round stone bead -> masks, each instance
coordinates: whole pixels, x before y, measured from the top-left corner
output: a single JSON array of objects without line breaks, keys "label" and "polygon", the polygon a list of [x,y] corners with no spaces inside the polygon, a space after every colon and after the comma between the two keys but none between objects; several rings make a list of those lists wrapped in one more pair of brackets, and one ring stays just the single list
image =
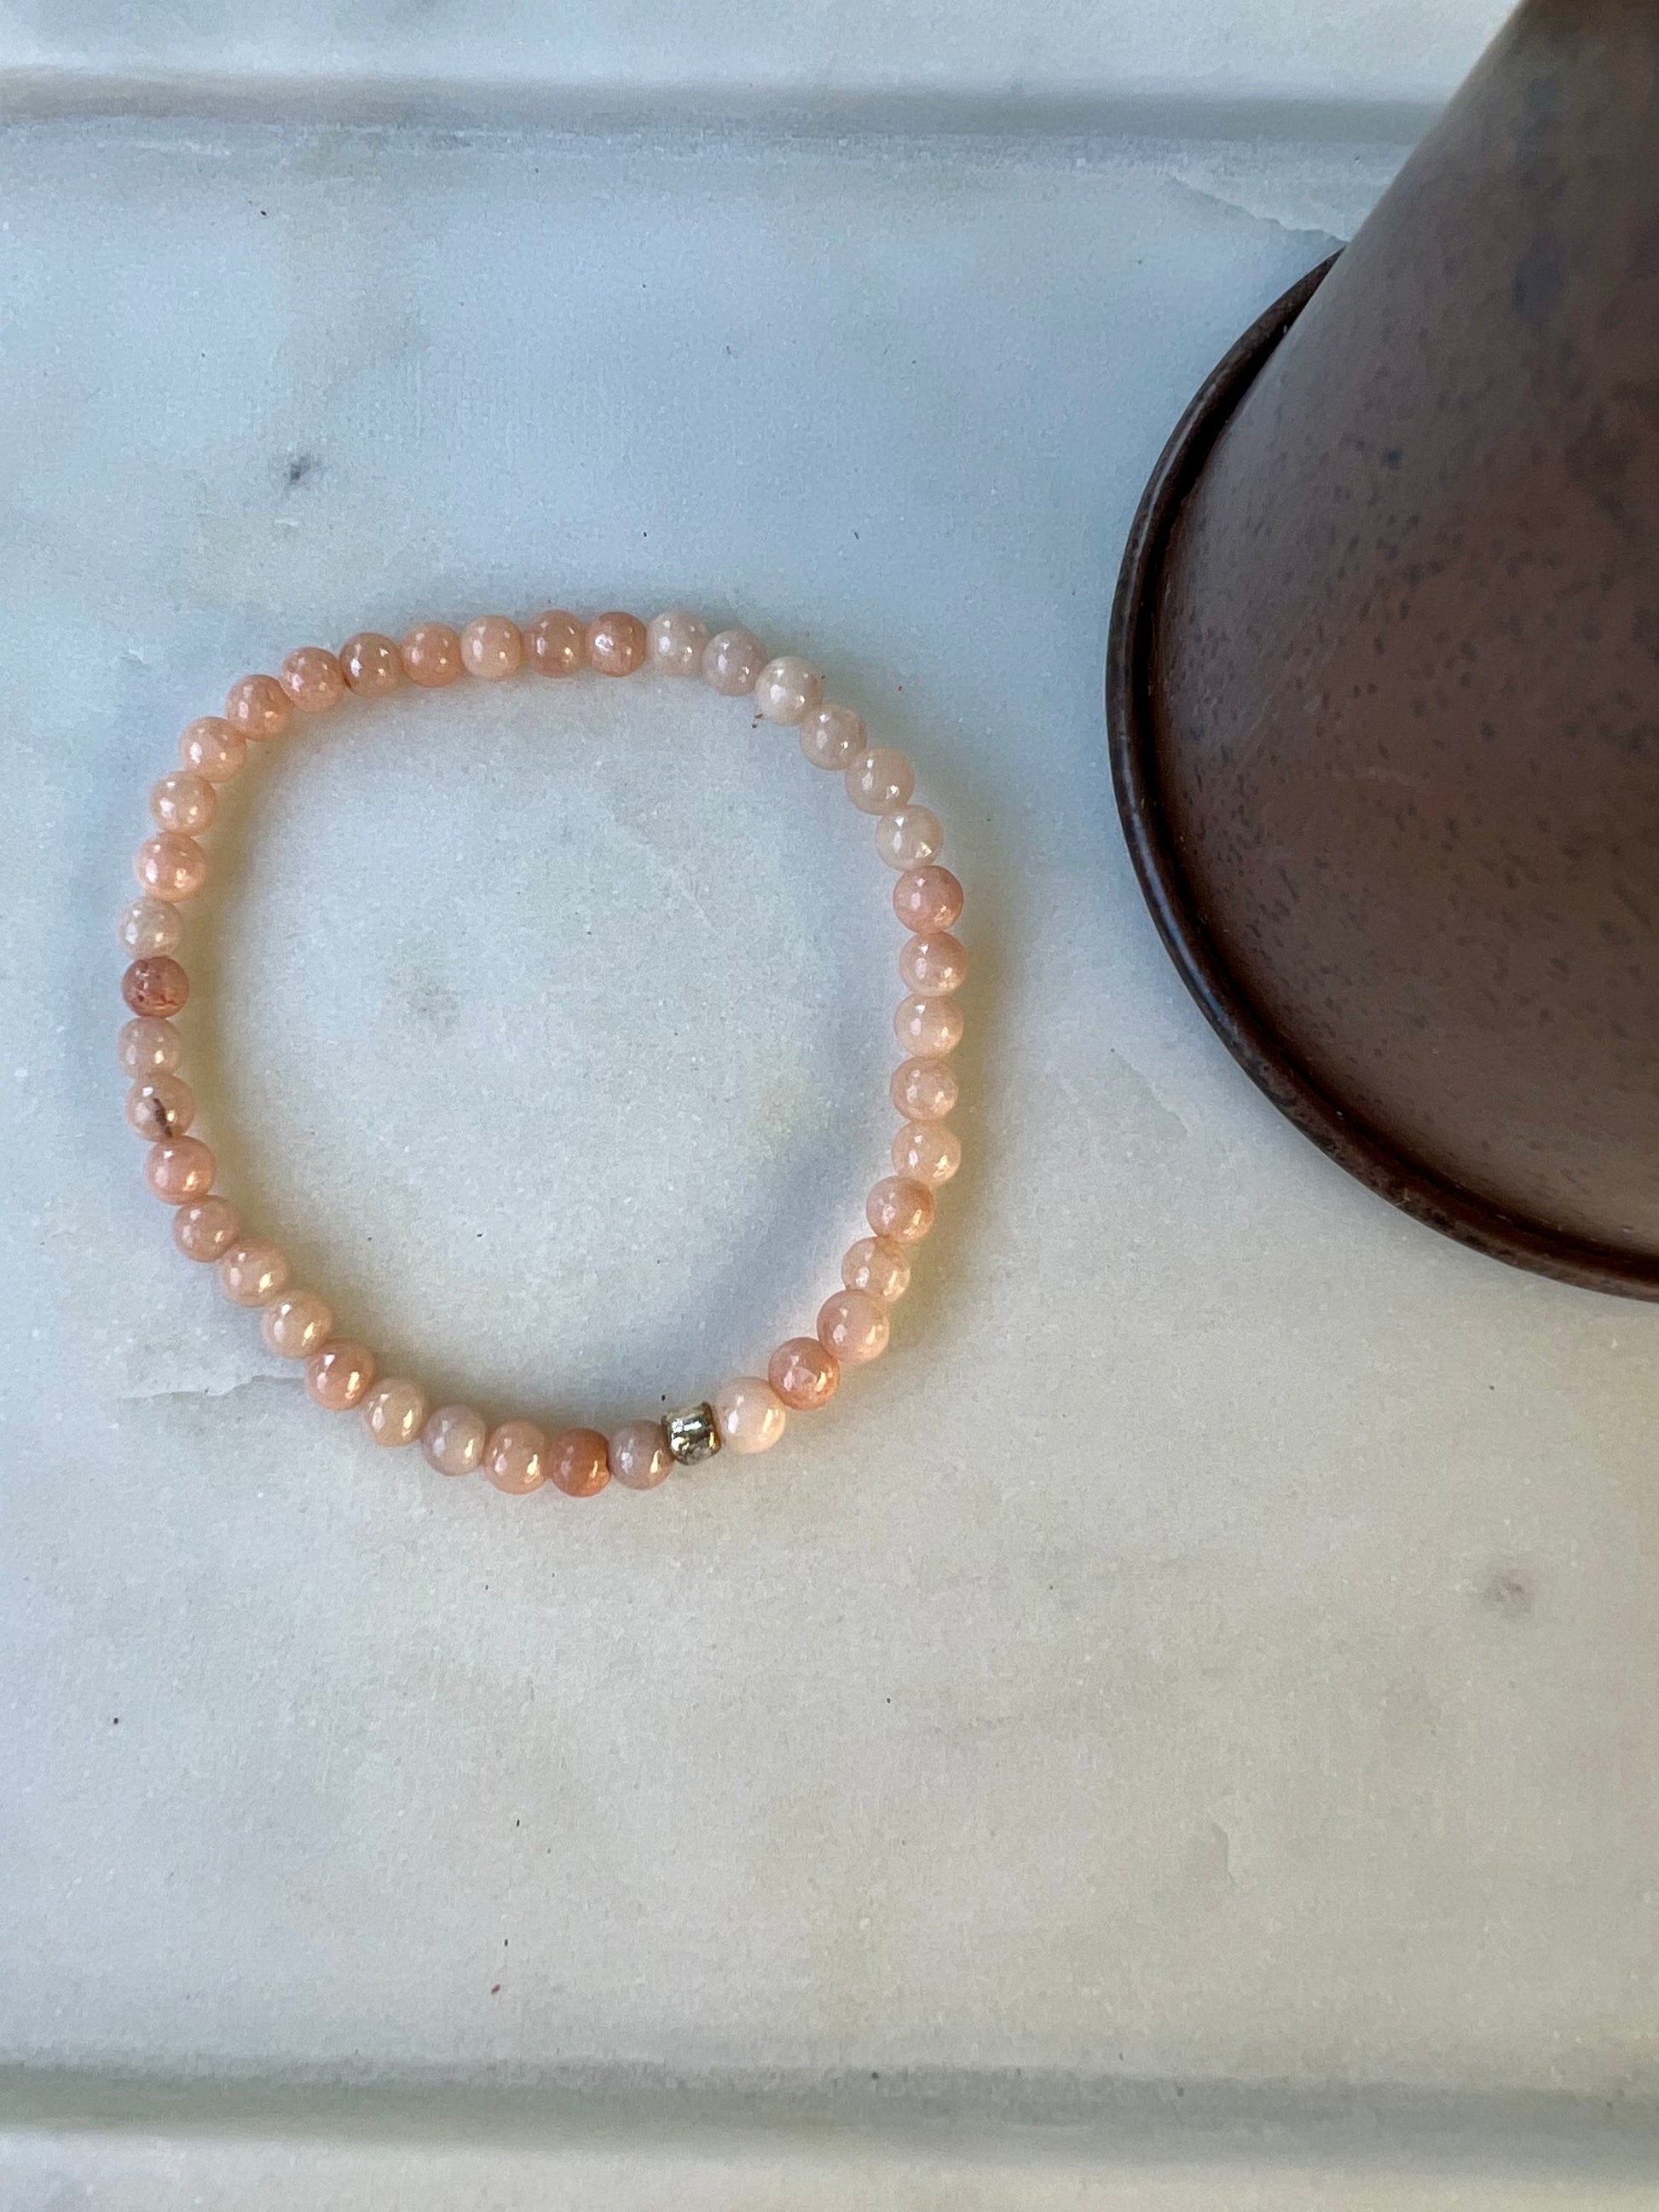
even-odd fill
[{"label": "round stone bead", "polygon": [[524,640],[517,624],[506,617],[488,615],[473,620],[461,635],[461,652],[468,672],[484,681],[501,681],[517,673],[523,662]]},{"label": "round stone bead", "polygon": [[189,1136],[157,1142],[146,1158],[145,1174],[149,1188],[157,1198],[172,1206],[204,1199],[210,1191],[217,1168],[213,1153],[203,1141]]},{"label": "round stone bead", "polygon": [[225,720],[247,740],[264,743],[280,738],[289,727],[294,707],[289,696],[277,679],[265,673],[246,675],[232,687],[227,697]]},{"label": "round stone bead", "polygon": [[185,1257],[199,1263],[215,1262],[240,1237],[240,1220],[234,1209],[222,1197],[211,1196],[179,1206],[173,1216],[173,1234],[175,1245]]},{"label": "round stone bead", "polygon": [[915,771],[906,755],[890,748],[879,747],[865,750],[848,765],[845,780],[848,798],[858,810],[877,817],[903,807],[914,789]]},{"label": "round stone bead", "polygon": [[398,647],[392,638],[379,633],[357,633],[342,647],[339,659],[345,683],[354,693],[364,698],[383,697],[399,688],[403,680],[403,665]]},{"label": "round stone bead", "polygon": [[429,1464],[442,1475],[456,1477],[468,1475],[482,1466],[489,1441],[489,1426],[483,1415],[471,1406],[457,1404],[442,1407],[431,1413],[422,1432],[422,1449]]},{"label": "round stone bead", "polygon": [[187,726],[181,736],[179,750],[182,767],[200,775],[216,785],[226,782],[240,771],[246,759],[246,740],[240,730],[222,717],[200,717]]},{"label": "round stone bead", "polygon": [[948,996],[961,989],[968,975],[968,955],[959,940],[946,932],[910,938],[902,950],[899,964],[901,975],[912,994],[927,1000]]},{"label": "round stone bead", "polygon": [[373,1353],[356,1340],[331,1339],[309,1355],[306,1367],[306,1386],[315,1402],[329,1410],[348,1411],[360,1405],[374,1382],[377,1366]]},{"label": "round stone bead", "polygon": [[895,1137],[890,1154],[897,1176],[933,1188],[949,1182],[957,1173],[961,1163],[961,1145],[956,1133],[941,1121],[921,1121],[908,1123]]},{"label": "round stone bead", "polygon": [[422,688],[441,688],[458,681],[464,670],[459,635],[452,626],[434,621],[416,624],[403,638],[399,650],[404,669],[410,680]]},{"label": "round stone bead", "polygon": [[885,1305],[865,1291],[846,1288],[826,1300],[817,1316],[817,1332],[820,1341],[842,1365],[862,1364],[879,1356],[888,1344],[890,1327]]},{"label": "round stone bead", "polygon": [[753,633],[739,629],[720,632],[710,639],[702,656],[702,670],[705,680],[719,693],[731,697],[752,693],[757,680],[768,659],[764,648]]},{"label": "round stone bead", "polygon": [[207,855],[191,836],[164,830],[141,843],[135,856],[134,872],[142,887],[152,898],[171,903],[193,897],[207,878]]},{"label": "round stone bead", "polygon": [[428,1414],[426,1395],[418,1384],[407,1377],[391,1377],[374,1384],[362,1400],[362,1419],[374,1443],[389,1448],[410,1445],[420,1436]]},{"label": "round stone bead", "polygon": [[797,726],[823,702],[823,677],[798,655],[782,655],[764,665],[754,684],[757,711],[763,719],[785,726]]},{"label": "round stone bead", "polygon": [[888,1305],[902,1297],[909,1285],[912,1270],[908,1255],[902,1247],[882,1237],[871,1237],[857,1240],[843,1257],[842,1273],[846,1287],[863,1291]]},{"label": "round stone bead", "polygon": [[897,918],[915,934],[929,934],[951,929],[962,914],[963,904],[963,885],[948,869],[930,864],[906,872],[894,886],[893,906]]},{"label": "round stone bead", "polygon": [[498,1489],[513,1495],[528,1494],[546,1482],[549,1440],[539,1426],[526,1420],[510,1420],[499,1425],[488,1437],[483,1468],[490,1482]]},{"label": "round stone bead", "polygon": [[781,1439],[787,1425],[787,1408],[767,1380],[744,1376],[728,1381],[714,1394],[714,1403],[724,1447],[740,1455],[751,1455],[770,1449]]},{"label": "round stone bead", "polygon": [[942,1061],[914,1058],[904,1062],[893,1074],[890,1092],[896,1108],[910,1121],[934,1121],[945,1119],[953,1109],[958,1098],[958,1081],[951,1068]]},{"label": "round stone bead", "polygon": [[672,610],[658,615],[648,626],[648,653],[653,665],[666,674],[693,678],[702,672],[702,657],[710,636],[706,626],[696,615],[685,610]]},{"label": "round stone bead", "polygon": [[944,830],[937,817],[927,808],[912,805],[883,814],[877,822],[875,838],[878,854],[887,865],[903,872],[935,860],[944,848]]},{"label": "round stone bead", "polygon": [[933,1059],[950,1054],[960,1042],[964,1030],[964,1017],[959,1006],[951,999],[927,999],[914,995],[902,1002],[895,1015],[895,1033],[902,1045],[915,1056]]},{"label": "round stone bead", "polygon": [[189,1129],[195,1117],[195,1097],[189,1085],[175,1074],[160,1073],[145,1077],[133,1085],[126,1102],[126,1115],[131,1127],[150,1144],[182,1135]]},{"label": "round stone bead", "polygon": [[644,624],[631,613],[613,611],[599,616],[588,627],[586,637],[586,656],[588,663],[597,672],[611,677],[623,677],[641,668],[647,655],[647,640]]},{"label": "round stone bead", "polygon": [[530,666],[539,674],[554,678],[576,675],[585,665],[586,627],[574,615],[562,610],[550,609],[539,615],[523,632],[526,654]]},{"label": "round stone bead", "polygon": [[153,787],[149,801],[152,815],[161,830],[191,835],[212,826],[217,810],[216,794],[211,781],[198,771],[182,769],[167,773]]},{"label": "round stone bead", "polygon": [[641,1419],[623,1425],[609,1439],[608,1458],[614,1480],[630,1489],[647,1490],[659,1486],[672,1471],[675,1465],[661,1422]]},{"label": "round stone bead", "polygon": [[564,1431],[553,1437],[548,1453],[548,1478],[563,1494],[583,1498],[599,1493],[611,1479],[606,1438],[599,1432],[586,1428]]},{"label": "round stone bead", "polygon": [[835,1355],[816,1338],[798,1337],[787,1340],[777,1347],[769,1364],[768,1381],[772,1390],[785,1407],[801,1411],[815,1410],[827,1404],[835,1394],[839,1383],[839,1364]]},{"label": "round stone bead", "polygon": [[867,732],[863,719],[850,708],[833,702],[825,702],[805,716],[800,725],[800,744],[805,757],[815,766],[843,773],[853,760],[867,749]]},{"label": "round stone bead", "polygon": [[279,1246],[261,1237],[241,1240],[227,1249],[219,1261],[217,1273],[221,1291],[230,1302],[246,1307],[259,1307],[285,1290],[290,1270],[288,1257]]},{"label": "round stone bead", "polygon": [[127,1022],[119,1032],[118,1052],[122,1071],[135,1079],[174,1073],[181,1057],[181,1040],[168,1021],[141,1015]]},{"label": "round stone bead", "polygon": [[306,714],[319,714],[335,709],[346,694],[347,684],[343,665],[334,653],[320,647],[305,646],[288,654],[279,672],[279,682],[296,708]]},{"label": "round stone bead", "polygon": [[302,1289],[283,1293],[265,1304],[261,1316],[261,1332],[268,1347],[283,1357],[307,1359],[327,1341],[332,1332],[334,1318],[331,1306],[319,1293]]},{"label": "round stone bead", "polygon": [[876,1237],[902,1245],[909,1245],[927,1237],[933,1224],[936,1208],[933,1188],[909,1177],[896,1176],[880,1180],[872,1188],[866,1202],[866,1219]]},{"label": "round stone bead", "polygon": [[124,949],[135,957],[147,957],[175,953],[184,936],[182,920],[173,906],[143,896],[123,909],[118,925],[118,936]]}]

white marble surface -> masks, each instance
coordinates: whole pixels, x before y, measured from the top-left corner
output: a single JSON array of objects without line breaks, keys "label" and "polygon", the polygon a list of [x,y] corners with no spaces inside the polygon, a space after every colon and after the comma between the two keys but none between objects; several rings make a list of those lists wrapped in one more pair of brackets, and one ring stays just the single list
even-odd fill
[{"label": "white marble surface", "polygon": [[[1240,327],[1351,222],[1396,157],[1372,147],[983,140],[975,144],[57,121],[0,138],[0,574],[7,1073],[0,1660],[0,2052],[27,2067],[531,2075],[567,2068],[908,2069],[1638,2097],[1659,2092],[1654,1993],[1659,1396],[1653,1313],[1508,1273],[1431,1237],[1347,1182],[1273,1115],[1215,1045],[1157,946],[1115,831],[1099,709],[1105,611],[1133,501],[1183,398]],[[966,1168],[881,1365],[771,1457],[585,1506],[447,1484],[329,1424],[171,1249],[119,1115],[112,922],[150,778],[228,678],[310,636],[545,601],[701,604],[804,646],[922,765],[972,897]],[[863,821],[779,738],[711,696],[649,684],[441,696],[306,738],[259,777],[222,844],[238,855],[191,1029],[209,1118],[234,1177],[350,1316],[446,1388],[606,1416],[751,1364],[809,1312],[884,1147],[892,931]],[[100,2204],[168,2201],[85,2178],[65,2150],[57,2179]]]}]

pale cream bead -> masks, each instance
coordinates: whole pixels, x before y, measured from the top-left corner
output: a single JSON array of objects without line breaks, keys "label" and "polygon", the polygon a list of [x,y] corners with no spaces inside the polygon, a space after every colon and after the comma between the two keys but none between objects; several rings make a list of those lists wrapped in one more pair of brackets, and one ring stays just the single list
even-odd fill
[{"label": "pale cream bead", "polygon": [[149,803],[152,815],[160,829],[191,835],[212,826],[217,812],[216,793],[209,780],[195,770],[179,769],[162,776],[152,788]]},{"label": "pale cream bead", "polygon": [[867,749],[867,732],[864,720],[851,708],[830,701],[823,704],[805,717],[800,725],[800,745],[805,757],[815,766],[843,773],[853,760]]},{"label": "pale cream bead", "polygon": [[769,1450],[781,1439],[787,1425],[787,1409],[768,1381],[760,1377],[741,1376],[728,1381],[717,1390],[713,1401],[723,1446],[742,1455]]},{"label": "pale cream bead", "polygon": [[141,1078],[129,1092],[125,1111],[130,1126],[150,1144],[185,1134],[194,1120],[196,1102],[191,1087],[176,1074],[162,1073]]},{"label": "pale cream bead", "polygon": [[702,663],[704,679],[722,696],[736,696],[750,693],[768,657],[764,648],[753,633],[739,629],[720,632],[711,638],[703,653]]},{"label": "pale cream bead", "polygon": [[483,681],[501,681],[511,677],[520,670],[524,658],[524,641],[517,623],[502,616],[485,616],[474,619],[461,634],[462,658],[469,672]]},{"label": "pale cream bead", "polygon": [[283,1293],[265,1304],[261,1319],[262,1334],[268,1348],[287,1358],[307,1358],[319,1349],[332,1334],[334,1318],[331,1308],[319,1293],[303,1289]]},{"label": "pale cream bead", "polygon": [[487,1478],[498,1489],[513,1495],[529,1494],[548,1480],[549,1439],[543,1429],[526,1420],[510,1420],[500,1425],[488,1437],[483,1467]]},{"label": "pale cream bead", "polygon": [[873,1186],[866,1202],[866,1220],[877,1237],[903,1246],[924,1238],[933,1225],[936,1206],[933,1188],[914,1179],[898,1175],[880,1180]]},{"label": "pale cream bead", "polygon": [[863,1290],[845,1289],[827,1299],[819,1312],[816,1328],[820,1340],[842,1366],[864,1364],[879,1356],[889,1342],[890,1326],[885,1305]]},{"label": "pale cream bead", "polygon": [[798,1337],[787,1340],[776,1348],[769,1364],[767,1381],[784,1406],[793,1410],[820,1410],[835,1395],[839,1384],[839,1363],[835,1355],[816,1338]]},{"label": "pale cream bead", "polygon": [[968,955],[959,940],[946,932],[911,937],[902,950],[899,964],[902,977],[914,995],[925,1000],[950,996],[963,987],[968,975]]},{"label": "pale cream bead", "polygon": [[342,647],[339,657],[343,679],[353,692],[363,698],[382,697],[399,688],[403,680],[403,665],[398,647],[393,640],[380,633],[357,633]]},{"label": "pale cream bead", "polygon": [[122,1071],[134,1079],[173,1073],[179,1067],[182,1046],[178,1032],[168,1021],[151,1017],[137,1017],[124,1024],[118,1035],[118,1054]]},{"label": "pale cream bead", "polygon": [[249,741],[267,742],[280,737],[289,728],[293,711],[292,702],[276,678],[259,672],[245,677],[231,688],[227,698],[225,719]]},{"label": "pale cream bead", "polygon": [[477,1471],[483,1463],[489,1437],[489,1425],[477,1408],[457,1403],[440,1407],[430,1415],[422,1432],[422,1449],[429,1464],[438,1472],[451,1478],[466,1475]]},{"label": "pale cream bead", "polygon": [[188,1135],[155,1143],[147,1156],[144,1172],[149,1189],[161,1201],[176,1206],[205,1198],[211,1190],[217,1166],[213,1153],[204,1143]]},{"label": "pale cream bead", "polygon": [[170,903],[180,902],[195,896],[207,878],[207,855],[191,836],[164,830],[142,843],[135,855],[134,872],[140,884],[153,899]]},{"label": "pale cream bead", "polygon": [[703,653],[710,639],[708,629],[697,616],[687,611],[676,609],[657,615],[648,626],[648,648],[653,665],[665,674],[695,678],[701,671]]},{"label": "pale cream bead", "polygon": [[174,953],[183,939],[183,921],[172,905],[143,896],[122,909],[118,924],[118,937],[123,947],[135,957],[150,957]]},{"label": "pale cream bead", "polygon": [[416,624],[401,641],[400,653],[405,675],[421,688],[441,688],[458,681],[464,671],[459,635],[451,626],[441,623],[427,622]]},{"label": "pale cream bead", "polygon": [[867,750],[848,764],[845,781],[848,799],[860,811],[878,817],[904,806],[915,787],[915,770],[905,755],[890,748],[878,747]]},{"label": "pale cream bead", "polygon": [[894,1104],[908,1121],[926,1121],[943,1120],[952,1111],[957,1101],[959,1087],[955,1073],[942,1061],[912,1057],[895,1071],[889,1090]]},{"label": "pale cream bead", "polygon": [[288,654],[279,672],[279,681],[297,709],[308,714],[327,712],[337,707],[346,694],[347,680],[340,660],[326,648],[306,645]]},{"label": "pale cream bead", "polygon": [[927,999],[914,995],[902,1001],[895,1015],[894,1031],[902,1047],[916,1056],[932,1059],[948,1055],[960,1043],[964,1030],[964,1017],[961,1007],[951,999]]},{"label": "pale cream bead", "polygon": [[283,1291],[288,1283],[291,1266],[282,1248],[264,1238],[244,1239],[228,1249],[218,1261],[218,1281],[223,1295],[233,1303],[247,1307],[259,1307]]},{"label": "pale cream bead", "polygon": [[576,675],[585,665],[586,627],[574,615],[561,609],[549,609],[523,629],[526,656],[532,669],[548,677],[565,677]]},{"label": "pale cream bead", "polygon": [[953,928],[963,908],[963,888],[949,869],[930,864],[905,872],[895,885],[892,902],[896,916],[915,934],[927,934]]},{"label": "pale cream bead", "polygon": [[909,1285],[912,1269],[908,1255],[903,1248],[881,1237],[872,1236],[858,1240],[849,1248],[842,1261],[842,1280],[847,1288],[861,1290],[888,1305],[903,1297]]},{"label": "pale cream bead", "polygon": [[875,841],[878,856],[889,866],[901,871],[909,871],[935,860],[943,849],[945,837],[938,817],[925,807],[912,805],[881,815],[876,824]]},{"label": "pale cream bead", "polygon": [[374,1381],[376,1370],[375,1358],[368,1348],[354,1340],[331,1339],[311,1354],[307,1362],[305,1382],[313,1401],[328,1410],[348,1411],[360,1405]]},{"label": "pale cream bead", "polygon": [[240,731],[222,717],[210,716],[197,719],[186,726],[180,738],[180,761],[185,769],[199,774],[216,785],[228,781],[241,769],[246,757],[246,741]]},{"label": "pale cream bead", "polygon": [[676,1463],[668,1447],[665,1432],[660,1422],[641,1419],[625,1424],[610,1437],[607,1449],[610,1467],[616,1481],[631,1489],[647,1490],[659,1486],[672,1471]]},{"label": "pale cream bead", "polygon": [[390,1377],[374,1385],[361,1402],[364,1423],[374,1443],[389,1448],[410,1445],[420,1436],[427,1417],[428,1407],[425,1395],[417,1383],[405,1377]]},{"label": "pale cream bead", "polygon": [[756,711],[765,720],[787,726],[798,726],[823,702],[823,677],[798,655],[783,655],[772,659],[763,668],[755,683]]},{"label": "pale cream bead", "polygon": [[585,645],[586,662],[598,672],[615,678],[629,675],[643,665],[648,650],[645,625],[635,616],[626,611],[612,611],[599,616],[586,629]]},{"label": "pale cream bead", "polygon": [[948,1182],[957,1173],[961,1162],[961,1146],[957,1133],[939,1121],[908,1123],[895,1137],[890,1155],[897,1175],[932,1188]]},{"label": "pale cream bead", "polygon": [[199,1263],[216,1262],[240,1236],[240,1223],[235,1210],[223,1198],[212,1195],[177,1207],[173,1218],[173,1237],[178,1249],[186,1257]]}]

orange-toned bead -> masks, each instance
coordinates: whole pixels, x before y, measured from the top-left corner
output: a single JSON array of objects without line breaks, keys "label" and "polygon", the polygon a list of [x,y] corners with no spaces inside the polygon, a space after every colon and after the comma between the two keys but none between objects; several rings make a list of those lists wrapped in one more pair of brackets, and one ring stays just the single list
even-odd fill
[{"label": "orange-toned bead", "polygon": [[152,789],[150,801],[151,814],[161,829],[191,836],[211,826],[217,812],[216,793],[210,781],[197,770],[179,769],[161,777]]},{"label": "orange-toned bead", "polygon": [[216,1261],[240,1235],[240,1219],[234,1209],[223,1198],[210,1196],[179,1206],[173,1218],[173,1234],[175,1245],[185,1256],[200,1263]]},{"label": "orange-toned bead", "polygon": [[963,886],[950,869],[930,864],[908,870],[895,884],[892,902],[896,917],[912,932],[923,935],[951,929],[961,915],[964,902]]},{"label": "orange-toned bead", "polygon": [[461,634],[461,651],[465,665],[469,673],[484,681],[501,681],[516,673],[522,664],[524,647],[523,637],[516,623],[503,616],[484,616],[471,622]]},{"label": "orange-toned bead", "polygon": [[262,1335],[270,1349],[287,1358],[308,1358],[331,1337],[334,1318],[331,1308],[319,1293],[302,1289],[283,1293],[265,1304],[261,1317]]},{"label": "orange-toned bead", "polygon": [[222,717],[201,717],[188,725],[181,736],[179,750],[182,765],[216,785],[229,781],[242,767],[246,759],[246,740],[240,731]]},{"label": "orange-toned bead", "polygon": [[835,1394],[839,1383],[839,1363],[835,1354],[816,1338],[801,1337],[787,1340],[778,1347],[769,1364],[768,1380],[773,1391],[785,1406],[798,1410],[813,1410],[826,1405]]},{"label": "orange-toned bead", "polygon": [[882,1179],[872,1189],[866,1205],[866,1219],[876,1236],[902,1245],[913,1243],[926,1237],[934,1222],[936,1206],[933,1190],[924,1184],[901,1175]]},{"label": "orange-toned bead", "polygon": [[605,1437],[590,1429],[571,1429],[555,1435],[549,1448],[547,1460],[548,1476],[555,1486],[570,1497],[585,1498],[598,1494],[611,1478]]},{"label": "orange-toned bead", "polygon": [[914,1058],[904,1062],[895,1073],[890,1083],[890,1095],[896,1108],[911,1121],[941,1121],[952,1111],[958,1099],[958,1081],[948,1065],[939,1060]]},{"label": "orange-toned bead", "polygon": [[897,1176],[932,1188],[951,1181],[961,1164],[961,1145],[956,1133],[941,1121],[918,1121],[907,1124],[895,1137],[890,1155]]},{"label": "orange-toned bead", "polygon": [[459,635],[452,626],[430,621],[416,625],[404,635],[400,650],[404,672],[412,682],[423,688],[440,688],[458,681],[464,670]]},{"label": "orange-toned bead", "polygon": [[526,660],[534,672],[550,677],[568,677],[579,672],[586,662],[586,629],[578,617],[561,609],[549,609],[525,628],[523,634]]},{"label": "orange-toned bead", "polygon": [[527,1494],[540,1487],[548,1479],[549,1441],[544,1430],[526,1420],[510,1420],[501,1424],[489,1436],[483,1466],[489,1480],[498,1489],[513,1495]]},{"label": "orange-toned bead", "polygon": [[355,694],[368,698],[382,696],[398,689],[403,680],[403,664],[396,641],[382,634],[364,632],[354,635],[341,649],[339,659],[345,683]]},{"label": "orange-toned bead", "polygon": [[247,1307],[258,1307],[284,1290],[289,1276],[289,1261],[280,1247],[264,1238],[243,1239],[229,1247],[220,1258],[216,1273],[222,1294],[233,1303]]},{"label": "orange-toned bead", "polygon": [[848,1288],[861,1290],[889,1304],[903,1297],[909,1285],[912,1266],[905,1249],[883,1237],[871,1237],[858,1240],[843,1256],[842,1281]]},{"label": "orange-toned bead", "polygon": [[188,1000],[190,988],[188,975],[178,961],[170,956],[161,955],[133,961],[123,975],[122,993],[125,1002],[135,1015],[165,1020],[181,1010]]},{"label": "orange-toned bead", "polygon": [[149,896],[169,904],[194,896],[207,879],[207,857],[202,848],[188,835],[165,830],[143,842],[135,856],[134,872],[137,880]]},{"label": "orange-toned bead", "polygon": [[902,951],[899,964],[902,977],[911,992],[922,1000],[934,1000],[953,994],[963,987],[968,974],[968,955],[959,940],[946,932],[909,938]]},{"label": "orange-toned bead", "polygon": [[354,1340],[332,1339],[311,1353],[306,1364],[306,1384],[315,1402],[330,1410],[350,1410],[360,1404],[374,1382],[376,1364],[370,1350]]},{"label": "orange-toned bead", "polygon": [[405,1377],[390,1377],[374,1384],[362,1401],[362,1416],[373,1442],[387,1448],[404,1447],[415,1442],[422,1432],[428,1413],[426,1396],[417,1383]]},{"label": "orange-toned bead", "polygon": [[602,674],[613,677],[627,676],[641,667],[648,653],[648,641],[645,625],[633,614],[612,611],[600,616],[587,627],[585,643],[587,664]]},{"label": "orange-toned bead", "polygon": [[322,647],[307,645],[288,654],[280,671],[280,683],[295,708],[306,714],[325,713],[338,706],[348,689],[343,667],[335,654]]},{"label": "orange-toned bead", "polygon": [[878,1357],[888,1345],[890,1326],[885,1305],[866,1292],[846,1288],[826,1300],[817,1316],[817,1332],[820,1341],[842,1365],[861,1364]]},{"label": "orange-toned bead", "polygon": [[246,739],[263,743],[281,737],[289,726],[294,704],[277,678],[259,672],[245,677],[232,687],[227,697],[225,720]]},{"label": "orange-toned bead", "polygon": [[147,1158],[144,1172],[149,1187],[155,1196],[169,1205],[178,1205],[203,1199],[210,1192],[217,1167],[214,1155],[205,1144],[190,1135],[155,1143]]}]

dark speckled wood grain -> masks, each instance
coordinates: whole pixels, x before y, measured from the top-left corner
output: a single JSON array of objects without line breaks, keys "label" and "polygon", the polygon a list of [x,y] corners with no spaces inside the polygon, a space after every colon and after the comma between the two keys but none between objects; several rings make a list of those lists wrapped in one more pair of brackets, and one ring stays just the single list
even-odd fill
[{"label": "dark speckled wood grain", "polygon": [[1144,886],[1170,951],[1214,1025],[1267,1092],[1337,1160],[1422,1219],[1492,1255],[1590,1286],[1659,1298],[1659,0],[1528,0],[1341,257],[1285,297],[1224,362],[1170,441],[1133,532],[1115,607],[1107,700],[1121,808]]}]

